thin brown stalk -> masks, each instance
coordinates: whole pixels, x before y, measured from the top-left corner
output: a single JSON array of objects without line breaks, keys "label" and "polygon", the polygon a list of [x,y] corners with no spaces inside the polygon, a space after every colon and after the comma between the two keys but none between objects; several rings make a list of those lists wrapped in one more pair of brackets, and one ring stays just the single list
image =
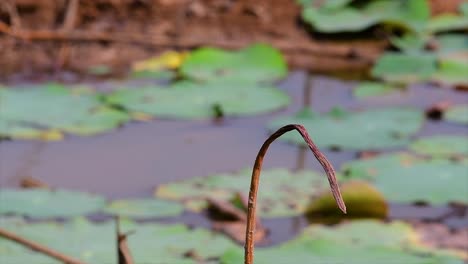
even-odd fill
[{"label": "thin brown stalk", "polygon": [[14,241],[27,247],[33,250],[49,256],[66,264],[84,264],[86,263],[79,260],[65,255],[47,247],[19,236],[6,230],[0,228],[0,237],[6,238],[6,239]]},{"label": "thin brown stalk", "polygon": [[257,195],[261,170],[264,157],[271,143],[284,134],[292,130],[297,130],[303,138],[316,158],[322,166],[326,172],[332,193],[339,208],[346,214],[346,207],[342,198],[339,187],[336,180],[334,168],[328,160],[313,142],[306,130],[302,125],[294,124],[290,124],[279,129],[268,138],[264,143],[258,153],[253,168],[248,203],[248,215],[245,239],[245,251],[244,264],[253,264],[254,246],[254,238],[256,218],[255,214],[256,208]]}]

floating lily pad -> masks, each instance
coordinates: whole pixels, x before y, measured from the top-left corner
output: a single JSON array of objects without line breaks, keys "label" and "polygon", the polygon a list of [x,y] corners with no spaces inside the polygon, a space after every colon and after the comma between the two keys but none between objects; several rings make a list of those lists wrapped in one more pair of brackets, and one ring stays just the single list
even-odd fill
[{"label": "floating lily pad", "polygon": [[424,35],[411,33],[407,33],[400,37],[396,36],[391,38],[390,40],[392,44],[393,45],[405,53],[412,54],[419,54],[424,51],[425,46],[427,41],[428,41],[428,37]]},{"label": "floating lily pad", "polygon": [[426,155],[430,155],[436,157],[452,156],[463,155],[468,155],[468,137],[464,136],[459,136],[440,135],[436,136],[423,137],[419,139],[411,144],[410,148],[417,153]]},{"label": "floating lily pad", "polygon": [[406,154],[391,154],[379,156],[375,158],[354,161],[344,164],[342,168],[345,175],[353,179],[366,179],[373,183],[386,199],[392,202],[408,203],[409,202],[425,202],[436,205],[444,204],[451,202],[468,203],[468,173],[468,165],[463,163],[458,163],[445,160],[428,160],[419,158]]},{"label": "floating lily pad", "polygon": [[199,119],[214,117],[220,112],[225,116],[238,116],[251,115],[265,113],[279,109],[288,105],[290,100],[286,94],[280,90],[270,87],[261,87],[247,83],[240,82],[212,82],[205,84],[199,84],[183,81],[166,88],[156,87],[147,87],[132,89],[123,89],[115,92],[106,98],[110,103],[122,106],[130,111],[141,112],[164,118]]},{"label": "floating lily pad", "polygon": [[[286,124],[295,123],[302,124],[306,127],[314,141],[318,146],[325,147],[334,147],[357,150],[378,149],[401,146],[408,144],[410,136],[416,133],[422,125],[424,119],[422,111],[403,107],[398,108],[376,109],[361,112],[331,111],[326,114],[318,114],[306,109],[296,114],[295,116],[278,118],[269,124],[269,129],[274,130]],[[284,140],[298,144],[305,144],[299,134],[289,133],[279,139]]]},{"label": "floating lily pad", "polygon": [[448,31],[464,30],[468,28],[468,15],[445,14],[441,14],[437,16],[432,18],[428,21],[427,28],[427,30],[432,33],[434,33]]},{"label": "floating lily pad", "polygon": [[[151,263],[198,263],[195,259],[186,255],[190,252],[202,260],[219,257],[225,251],[230,248],[238,248],[233,242],[222,236],[214,234],[207,230],[198,228],[191,230],[183,225],[137,224],[130,222],[123,222],[120,227],[125,231],[135,231],[127,239],[131,253],[136,264]],[[61,224],[52,222],[42,223],[23,223],[7,221],[0,221],[0,227],[20,235],[90,264],[117,263],[116,254],[115,224],[111,222],[96,224],[83,219],[77,219],[69,223]],[[47,264],[60,263],[27,249],[15,243],[0,238],[0,248],[2,264],[32,263],[37,264]]]},{"label": "floating lily pad", "polygon": [[268,45],[264,44],[257,44],[238,51],[230,52],[215,48],[201,48],[192,52],[182,64],[180,70],[181,74],[187,78],[205,81],[210,81],[222,79],[232,79],[246,81],[271,81],[285,77],[287,73],[287,66],[283,57],[279,51]]},{"label": "floating lily pad", "polygon": [[352,90],[355,97],[360,98],[364,98],[378,96],[387,95],[392,93],[401,89],[392,85],[383,83],[375,82],[365,82],[360,84]]},{"label": "floating lily pad", "polygon": [[64,190],[27,189],[22,190],[6,189],[0,189],[0,214],[10,214],[23,215],[36,218],[70,217],[84,215],[98,211],[105,206],[105,199],[99,196],[86,193]]},{"label": "floating lily pad", "polygon": [[429,7],[426,1],[422,0],[402,1],[391,1],[381,0],[379,1],[369,1],[358,8],[351,5],[346,5],[349,1],[344,3],[338,2],[335,6],[334,2],[331,9],[327,4],[318,7],[314,5],[309,5],[304,7],[302,14],[303,19],[314,27],[315,30],[326,33],[351,32],[361,31],[378,24],[386,24],[413,31],[422,31],[429,16]]},{"label": "floating lily pad", "polygon": [[436,63],[436,57],[432,54],[404,54],[388,52],[378,58],[372,70],[372,77],[379,78],[389,82],[406,83],[428,80],[437,70]]},{"label": "floating lily pad", "polygon": [[[154,263],[156,259],[159,263],[198,263],[207,261],[218,257],[231,248],[241,248],[226,237],[201,228],[191,229],[183,225],[139,224],[128,229],[136,232],[128,237],[129,247],[136,263]],[[195,260],[200,259],[200,261]]]},{"label": "floating lily pad", "polygon": [[468,87],[468,56],[461,56],[457,59],[443,59],[439,60],[438,65],[438,69],[431,78],[435,81],[445,83],[443,84],[459,86],[464,86]]},{"label": "floating lily pad", "polygon": [[50,129],[48,130],[33,128],[23,124],[18,123],[0,119],[0,138],[11,138],[24,140],[28,140],[39,139],[45,141],[57,141],[63,139],[63,134],[59,131],[55,129]]},{"label": "floating lily pad", "polygon": [[436,39],[438,47],[437,51],[438,53],[447,54],[459,52],[467,52],[468,50],[468,36],[461,34],[444,34],[437,36]]},{"label": "floating lily pad", "polygon": [[83,89],[70,90],[61,85],[55,84],[49,84],[28,89],[12,88],[0,88],[0,100],[2,104],[0,119],[0,136],[16,138],[36,138],[41,139],[43,133],[53,129],[59,131],[81,135],[92,135],[108,131],[127,121],[129,118],[127,114],[104,106],[100,101],[98,96],[89,90]]},{"label": "floating lily pad", "polygon": [[[263,217],[286,217],[302,214],[311,199],[329,188],[328,182],[325,176],[319,174],[312,171],[293,173],[283,169],[264,170],[261,177],[264,179],[260,187],[260,192],[258,200],[258,204],[259,214]],[[207,207],[206,199],[211,198],[226,201],[233,200],[238,192],[247,195],[250,186],[251,170],[245,170],[235,174],[224,174],[205,177],[200,177],[178,182],[165,184],[158,187],[154,193],[158,197],[183,202],[188,208],[192,210],[196,209],[200,210]],[[192,204],[197,204],[199,208],[192,208]]]},{"label": "floating lily pad", "polygon": [[468,104],[463,104],[461,105],[457,105],[448,109],[444,114],[444,119],[451,122],[463,124],[468,124]]},{"label": "floating lily pad", "polygon": [[[383,260],[390,260],[395,263],[428,264],[462,264],[463,260],[442,250],[432,249],[416,246],[415,232],[406,224],[399,222],[388,224],[375,221],[356,221],[335,227],[327,227],[314,225],[304,230],[302,234],[298,237],[279,246],[264,249],[260,248],[255,251],[255,263],[292,263],[334,263],[367,264],[382,263]],[[243,258],[242,251],[233,249],[226,252],[221,259],[221,264],[228,264],[241,263]]]},{"label": "floating lily pad", "polygon": [[[93,224],[83,219],[74,219],[73,221],[63,224],[53,222],[31,223],[12,221],[0,221],[0,227],[32,241],[39,243],[67,255],[91,264],[106,263],[117,263],[116,254],[116,248],[115,229],[114,225],[110,223],[98,224]],[[37,264],[56,264],[63,263],[44,255],[29,249],[14,242],[0,238],[0,248],[2,264],[32,263]]]},{"label": "floating lily pad", "polygon": [[113,201],[109,204],[105,210],[106,212],[111,214],[135,218],[169,217],[180,215],[183,211],[183,206],[178,203],[169,201],[153,199],[131,199],[129,200],[117,200]]}]

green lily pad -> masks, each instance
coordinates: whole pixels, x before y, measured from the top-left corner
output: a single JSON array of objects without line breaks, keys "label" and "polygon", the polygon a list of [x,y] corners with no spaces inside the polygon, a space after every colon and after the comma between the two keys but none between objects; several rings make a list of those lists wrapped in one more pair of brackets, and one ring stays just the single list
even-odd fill
[{"label": "green lily pad", "polygon": [[388,52],[378,58],[373,68],[371,73],[373,77],[382,79],[389,82],[406,83],[410,83],[427,80],[437,71],[436,62],[436,57],[432,54],[404,54]]},{"label": "green lily pad", "polygon": [[[201,228],[191,229],[183,225],[139,224],[134,227],[129,229],[136,232],[128,237],[128,244],[136,263],[154,263],[156,259],[159,263],[198,263],[219,257],[227,250],[233,248],[241,248],[226,237]],[[203,261],[198,262],[193,258],[198,258]],[[186,255],[197,256],[192,258]]]},{"label": "green lily pad", "polygon": [[468,86],[468,56],[462,56],[457,59],[443,59],[439,60],[438,65],[439,65],[438,69],[431,78],[432,79],[439,82],[450,85],[461,85]]},{"label": "green lily pad", "polygon": [[128,200],[117,200],[113,201],[106,207],[105,212],[115,215],[125,216],[133,218],[141,218],[164,217],[169,217],[176,216],[180,215],[183,211],[183,206],[178,203],[163,200],[151,199],[132,199]]},{"label": "green lily pad", "polygon": [[[187,256],[189,252],[203,260],[218,257],[229,248],[238,248],[235,244],[227,238],[213,233],[207,230],[199,228],[192,230],[183,225],[141,224],[130,222],[122,222],[120,228],[124,231],[134,231],[127,239],[131,253],[136,264],[151,263],[198,263],[196,260]],[[69,223],[61,224],[52,222],[38,223],[23,223],[16,221],[0,221],[0,227],[20,235],[90,264],[117,263],[115,226],[113,222],[108,222],[96,224],[83,219],[76,219]],[[37,264],[47,264],[60,263],[27,249],[13,242],[0,238],[0,248],[2,264],[32,263]]]},{"label": "green lily pad", "polygon": [[464,136],[436,135],[438,136],[434,136],[424,137],[419,139],[411,144],[410,149],[420,154],[428,155],[436,157],[452,156],[463,155],[468,155],[468,137]]},{"label": "green lily pad", "polygon": [[201,119],[215,117],[219,111],[225,116],[241,116],[265,113],[283,108],[288,105],[290,101],[288,96],[281,90],[269,87],[259,87],[250,83],[236,82],[211,82],[203,85],[190,82],[184,81],[165,88],[157,87],[147,87],[132,89],[123,89],[115,92],[107,97],[107,101],[113,104],[122,106],[130,111],[141,112],[163,118],[194,119]]},{"label": "green lily pad", "polygon": [[83,89],[70,90],[61,85],[55,84],[49,84],[28,89],[0,88],[0,101],[2,105],[0,119],[0,136],[18,138],[31,138],[40,137],[41,132],[52,129],[80,135],[92,135],[105,132],[114,128],[127,121],[129,118],[127,114],[104,106],[100,101],[98,96],[89,90]]},{"label": "green lily pad", "polygon": [[400,37],[397,36],[390,38],[390,40],[393,46],[397,47],[397,48],[405,53],[410,54],[419,54],[424,51],[425,46],[427,41],[428,41],[428,37],[425,35],[411,33],[407,33]]},{"label": "green lily pad", "polygon": [[[403,146],[409,143],[409,137],[416,133],[422,125],[424,118],[423,113],[419,110],[402,107],[398,108],[375,109],[359,112],[351,112],[341,111],[341,114],[334,111],[321,115],[311,112],[308,108],[290,117],[281,117],[274,120],[269,125],[270,130],[274,130],[286,124],[294,123],[303,124],[307,129],[316,144],[321,147],[335,147],[355,150],[378,149],[393,147]],[[279,139],[284,140],[297,144],[305,144],[300,136],[290,132]]]},{"label": "green lily pad", "polygon": [[422,0],[404,1],[395,1],[381,0],[379,1],[368,1],[361,7],[355,7],[351,5],[346,5],[339,3],[333,8],[327,8],[327,4],[319,8],[313,5],[309,5],[304,8],[302,14],[302,18],[308,23],[312,25],[315,30],[326,33],[351,32],[361,31],[378,24],[383,24],[390,25],[412,31],[422,31],[429,16],[429,7],[426,1]]},{"label": "green lily pad", "polygon": [[285,77],[287,73],[287,66],[283,57],[279,51],[268,45],[264,44],[257,44],[235,52],[230,52],[215,48],[201,48],[190,53],[181,66],[180,73],[187,78],[204,81],[210,81],[222,79],[231,79],[254,82],[275,80]]},{"label": "green lily pad", "polygon": [[[261,178],[264,178],[260,187],[258,202],[259,214],[263,217],[285,217],[299,215],[303,213],[311,199],[315,196],[328,189],[328,182],[325,176],[319,174],[311,171],[292,173],[284,169],[263,170]],[[247,195],[250,184],[251,173],[250,169],[234,174],[224,174],[205,177],[200,177],[178,182],[165,184],[158,187],[154,193],[158,197],[183,202],[189,210],[200,210],[207,207],[206,200],[209,198],[227,201],[233,200],[238,192]],[[198,207],[196,208],[192,207],[195,203]]]},{"label": "green lily pad", "polygon": [[11,138],[16,139],[27,140],[40,139],[46,141],[54,141],[63,139],[63,135],[60,131],[53,129],[46,130],[29,127],[27,125],[0,119],[0,138]]},{"label": "green lily pad", "polygon": [[419,158],[406,154],[389,154],[370,159],[352,161],[343,165],[342,169],[345,175],[352,179],[365,179],[371,181],[384,196],[388,200],[392,202],[408,203],[409,202],[425,202],[436,205],[444,204],[451,202],[468,203],[468,175],[466,172],[468,168],[467,164],[461,163],[451,162],[447,160],[428,160]]},{"label": "green lily pad", "polygon": [[[87,263],[117,263],[116,254],[115,226],[111,223],[97,224],[93,224],[82,218],[78,218],[68,223],[62,224],[52,222],[30,223],[15,221],[8,221],[0,220],[0,227],[32,241],[39,243],[67,255],[81,260]],[[31,250],[14,242],[0,238],[0,248],[2,264],[33,263],[36,264],[46,264],[63,263],[51,258]]]},{"label": "green lily pad", "polygon": [[[356,221],[334,227],[327,227],[316,225],[309,227],[298,237],[281,245],[269,248],[260,248],[255,251],[255,263],[292,263],[334,263],[367,264],[382,263],[383,260],[390,260],[394,263],[429,264],[462,264],[463,260],[453,254],[441,250],[418,247],[414,241],[414,232],[409,225],[399,222],[388,224],[369,220],[367,221]],[[243,258],[241,250],[230,249],[221,257],[221,264],[241,263]]]},{"label": "green lily pad", "polygon": [[397,87],[389,84],[388,84],[376,82],[363,82],[353,89],[353,95],[358,98],[364,98],[378,96],[387,95],[399,90],[402,90]]},{"label": "green lily pad", "polygon": [[432,33],[436,33],[440,32],[449,31],[464,30],[468,28],[468,15],[462,16],[463,15],[449,14],[442,14],[432,18],[428,21],[427,28],[427,30]]},{"label": "green lily pad", "polygon": [[438,46],[437,53],[447,54],[459,52],[464,52],[468,51],[468,36],[461,34],[442,34],[438,36],[437,35],[436,39]]},{"label": "green lily pad", "polygon": [[444,119],[451,122],[463,124],[468,124],[468,104],[460,104],[462,105],[457,105],[450,108],[444,113]]},{"label": "green lily pad", "polygon": [[64,190],[27,189],[23,190],[5,189],[0,189],[0,214],[10,214],[23,215],[35,218],[71,217],[84,215],[98,211],[105,206],[105,199],[99,196],[86,193]]}]

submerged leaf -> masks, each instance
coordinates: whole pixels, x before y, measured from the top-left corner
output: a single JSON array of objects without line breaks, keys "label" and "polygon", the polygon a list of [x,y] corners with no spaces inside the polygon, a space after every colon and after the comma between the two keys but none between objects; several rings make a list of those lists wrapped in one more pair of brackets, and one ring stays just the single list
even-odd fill
[{"label": "submerged leaf", "polygon": [[99,196],[81,192],[62,190],[32,189],[17,190],[13,189],[0,189],[0,214],[12,214],[23,215],[35,218],[45,218],[68,217],[79,216],[84,215],[98,211],[105,206],[105,199]]},{"label": "submerged leaf", "polygon": [[[378,149],[401,146],[407,144],[410,136],[416,133],[422,125],[424,117],[421,111],[415,109],[401,108],[396,108],[378,109],[359,112],[347,112],[338,118],[332,113],[321,115],[314,115],[304,116],[302,111],[297,115],[289,117],[281,117],[274,120],[269,124],[269,128],[273,130],[285,124],[292,123],[297,123],[302,124],[309,130],[316,144],[323,147],[334,147],[357,150]],[[295,134],[287,134],[278,140],[286,140],[298,144],[304,144],[302,138]]]}]

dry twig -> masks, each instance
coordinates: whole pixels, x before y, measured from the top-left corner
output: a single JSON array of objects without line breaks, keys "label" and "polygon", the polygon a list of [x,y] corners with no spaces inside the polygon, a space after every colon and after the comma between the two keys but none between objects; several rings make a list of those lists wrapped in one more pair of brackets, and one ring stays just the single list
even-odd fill
[{"label": "dry twig", "polygon": [[271,143],[285,133],[293,130],[297,130],[303,138],[316,158],[320,163],[324,169],[327,175],[331,190],[339,208],[346,214],[346,207],[342,198],[338,184],[335,176],[335,172],[331,164],[323,154],[313,142],[306,130],[302,125],[290,124],[279,129],[268,138],[262,146],[257,155],[253,169],[248,202],[248,215],[246,232],[245,237],[245,251],[244,264],[253,264],[254,238],[256,218],[255,214],[257,195],[261,170],[264,157]]},{"label": "dry twig", "polygon": [[35,242],[26,239],[8,231],[1,228],[0,229],[0,236],[7,239],[14,241],[27,247],[33,250],[49,256],[66,264],[85,264],[85,263],[79,260],[65,255],[49,248]]}]

